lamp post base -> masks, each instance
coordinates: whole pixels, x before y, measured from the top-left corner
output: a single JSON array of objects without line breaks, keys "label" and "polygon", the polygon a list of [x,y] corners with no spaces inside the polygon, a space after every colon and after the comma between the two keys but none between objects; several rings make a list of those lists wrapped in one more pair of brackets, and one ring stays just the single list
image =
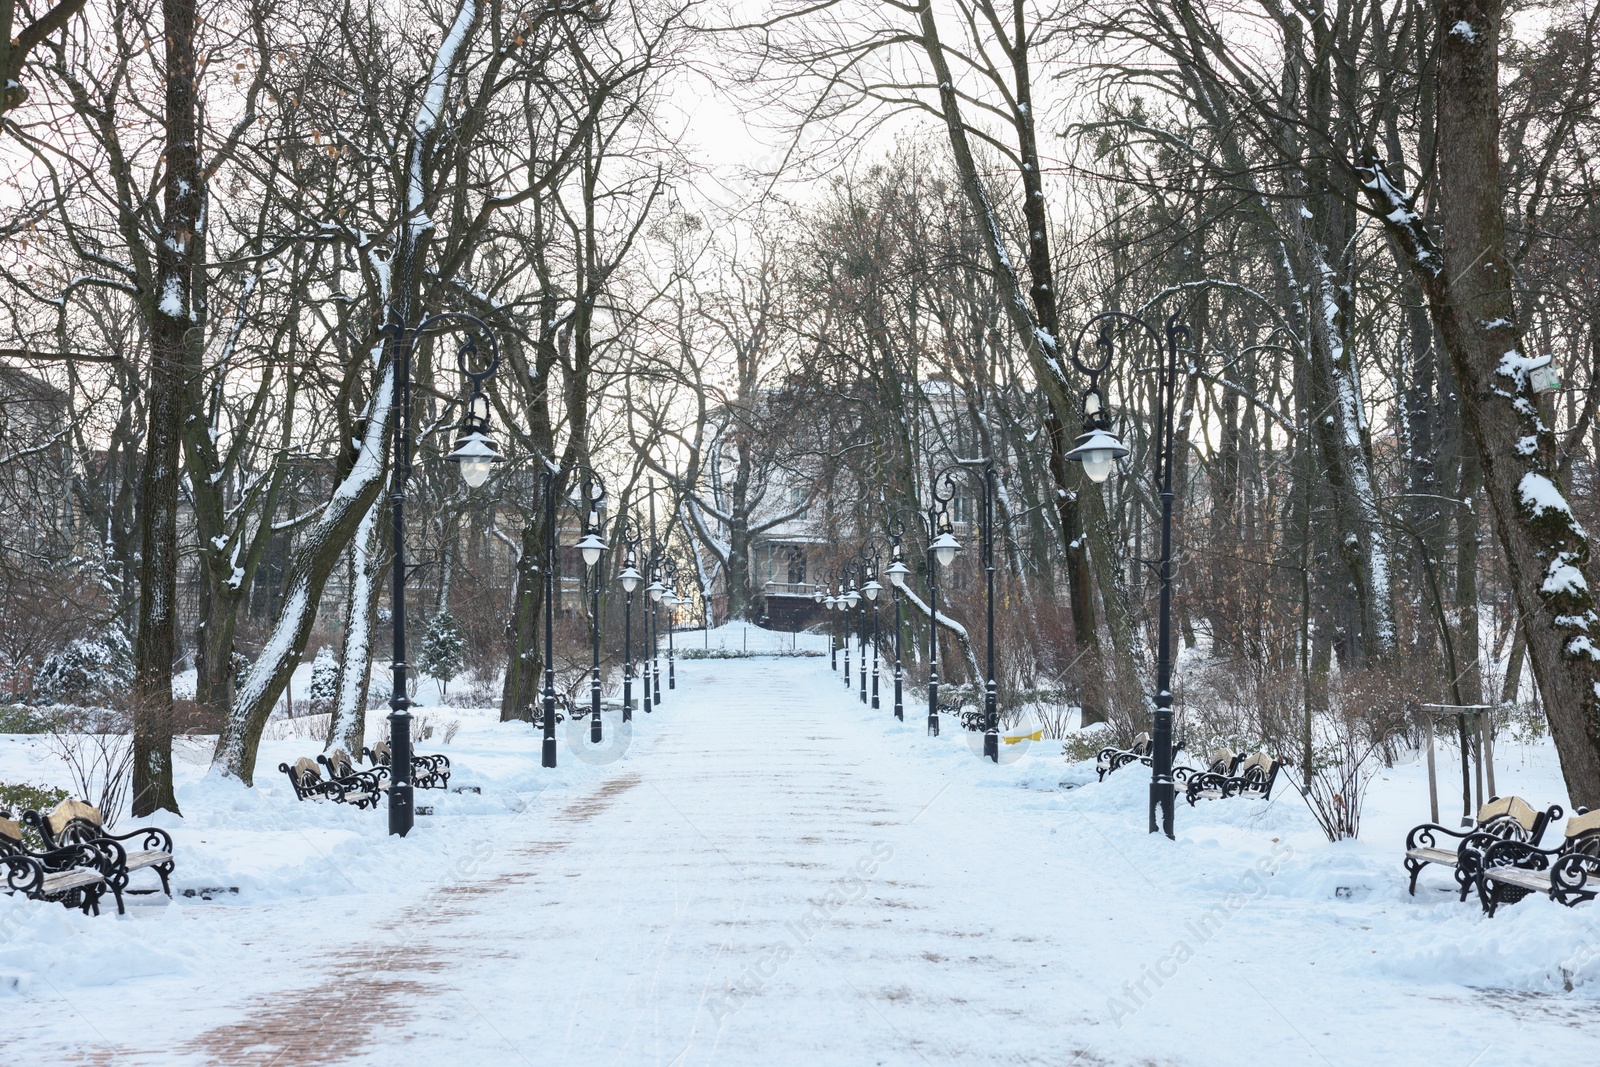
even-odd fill
[{"label": "lamp post base", "polygon": [[1161,832],[1170,839],[1174,838],[1174,820],[1175,792],[1173,782],[1169,779],[1165,781],[1153,780],[1150,787],[1149,826],[1149,833]]},{"label": "lamp post base", "polygon": [[409,781],[412,749],[410,732],[411,716],[405,710],[395,710],[389,715],[391,751],[390,771],[392,783],[388,792],[389,804],[389,834],[405,837],[414,825],[413,789]]}]

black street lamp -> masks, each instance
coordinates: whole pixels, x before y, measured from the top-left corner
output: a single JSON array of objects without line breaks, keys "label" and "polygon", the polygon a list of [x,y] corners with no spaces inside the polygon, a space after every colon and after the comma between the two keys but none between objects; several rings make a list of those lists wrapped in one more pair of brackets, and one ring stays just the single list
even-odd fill
[{"label": "black street lamp", "polygon": [[652,580],[647,589],[650,600],[649,610],[650,616],[650,659],[645,668],[648,675],[653,669],[654,688],[652,696],[654,706],[660,706],[662,695],[659,650],[659,617],[657,613],[657,606],[662,600],[667,588],[662,579],[662,561],[660,545],[652,542]]},{"label": "black street lamp", "polygon": [[856,566],[853,560],[845,564],[842,572],[849,582],[847,587],[841,581],[841,590],[835,604],[841,615],[841,628],[843,651],[843,681],[848,691],[851,686],[850,647],[850,611],[860,598],[855,583]]},{"label": "black street lamp", "polygon": [[[999,738],[998,733],[997,688],[995,673],[995,646],[994,595],[995,567],[993,547],[994,508],[996,493],[996,476],[992,465],[986,465],[979,476],[981,481],[978,528],[981,540],[981,562],[986,574],[986,667],[984,721],[984,756],[998,763]],[[955,476],[957,472],[978,473],[974,468],[962,465],[951,465],[934,477],[934,498],[944,514],[956,491]],[[941,532],[935,546],[947,536],[949,540],[938,553],[939,561],[946,566],[962,548],[951,533]]]},{"label": "black street lamp", "polygon": [[812,598],[824,609],[824,620],[830,645],[830,670],[838,670],[837,649],[831,615],[834,605],[834,598],[831,590],[836,573],[830,569],[824,577],[824,583],[815,590]]},{"label": "black street lamp", "polygon": [[633,668],[631,648],[631,609],[634,593],[643,577],[637,566],[637,552],[642,537],[636,520],[627,515],[621,515],[618,520],[616,536],[624,547],[624,566],[617,578],[625,593],[624,607],[625,627],[623,677],[623,705],[622,720],[628,723],[632,718],[632,698]]},{"label": "black street lamp", "polygon": [[932,532],[927,549],[927,566],[930,596],[929,613],[929,681],[928,732],[930,736],[939,736],[938,697],[939,680],[938,669],[938,570],[950,564],[961,550],[961,546],[954,536],[949,510],[949,505],[954,493],[953,485],[949,486],[950,494],[941,499],[938,487],[939,478],[935,476],[933,483],[933,498],[928,510],[928,528]]},{"label": "black street lamp", "polygon": [[[860,555],[866,566],[866,579],[862,586],[862,592],[865,598],[862,607],[863,658],[865,656],[866,612],[870,605],[872,617],[872,637],[871,692],[870,707],[875,710],[880,708],[879,692],[880,642],[879,620],[877,601],[884,586],[878,581],[879,557],[875,543],[870,539],[863,544]],[[863,702],[867,702],[866,685],[866,666],[863,660],[862,695]]]},{"label": "black street lamp", "polygon": [[904,675],[901,644],[902,634],[902,595],[910,569],[904,562],[902,541],[904,530],[903,523],[897,518],[892,521],[890,529],[891,545],[891,562],[886,572],[895,591],[895,637],[894,641],[895,663],[894,679],[895,685],[894,714],[897,720],[904,721],[903,688]]},{"label": "black street lamp", "polygon": [[666,590],[663,592],[662,601],[667,610],[668,634],[668,688],[675,690],[676,686],[675,673],[675,659],[674,638],[676,609],[680,601],[677,590],[678,569],[676,559],[668,556],[663,562],[668,581]]},{"label": "black street lamp", "polygon": [[[394,435],[390,493],[392,532],[392,688],[389,720],[391,756],[389,796],[389,834],[405,836],[414,825],[415,813],[411,775],[411,716],[409,712],[405,588],[409,573],[404,546],[404,509],[407,483],[414,467],[411,414],[412,356],[419,336],[461,330],[467,334],[457,351],[458,366],[471,388],[454,447],[445,458],[458,464],[463,478],[471,489],[483,485],[494,465],[503,459],[490,433],[489,404],[481,386],[499,367],[498,345],[486,322],[466,313],[446,312],[424,318],[414,329],[404,326],[402,313],[382,331],[391,350],[396,387],[393,402]],[[482,371],[472,369],[479,338],[486,344],[488,364]]]},{"label": "black street lamp", "polygon": [[[1174,837],[1173,726],[1171,682],[1171,626],[1173,467],[1175,408],[1177,399],[1179,340],[1190,338],[1189,328],[1174,314],[1165,321],[1165,339],[1143,318],[1109,311],[1089,320],[1074,339],[1071,354],[1075,367],[1089,378],[1089,386],[1083,395],[1084,431],[1066,458],[1083,463],[1086,475],[1097,484],[1106,481],[1116,460],[1130,452],[1113,432],[1099,380],[1112,363],[1115,327],[1121,325],[1148,336],[1165,358],[1159,379],[1154,438],[1157,444],[1155,474],[1162,505],[1161,555],[1158,562],[1159,608],[1157,674],[1152,729],[1152,777],[1149,806],[1149,832]],[[1099,362],[1089,367],[1080,358],[1081,341],[1098,325],[1095,346],[1100,352]]]},{"label": "black street lamp", "polygon": [[600,514],[604,506],[605,488],[600,476],[588,467],[580,467],[573,473],[583,472],[580,502],[588,511],[585,531],[575,546],[580,551],[584,564],[593,569],[591,585],[592,658],[591,685],[591,743],[600,743],[603,739],[601,708],[601,676],[600,665],[601,619],[600,604],[601,582],[600,563],[608,547],[602,535],[603,525]]}]

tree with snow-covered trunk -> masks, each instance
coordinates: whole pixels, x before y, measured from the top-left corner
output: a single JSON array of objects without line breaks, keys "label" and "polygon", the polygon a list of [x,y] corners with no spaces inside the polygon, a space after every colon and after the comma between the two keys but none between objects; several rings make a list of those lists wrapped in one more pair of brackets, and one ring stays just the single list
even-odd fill
[{"label": "tree with snow-covered trunk", "polygon": [[[377,351],[374,385],[362,422],[364,429],[353,459],[337,484],[330,499],[297,548],[286,579],[283,606],[266,643],[242,685],[213,754],[213,768],[251,784],[261,733],[276,701],[296,667],[316,618],[316,609],[326,582],[383,490],[398,386],[393,345],[385,342]],[[433,60],[410,132],[398,205],[399,237],[393,257],[374,273],[389,321],[409,326],[414,302],[422,283],[423,262],[434,226],[427,212],[437,196],[433,154],[449,84],[464,61],[479,14],[477,0],[463,0]]]},{"label": "tree with snow-covered trunk", "polygon": [[1596,576],[1587,532],[1579,525],[1560,485],[1554,431],[1541,417],[1532,371],[1542,362],[1526,354],[1518,314],[1502,194],[1500,46],[1505,10],[1502,0],[1438,0],[1433,27],[1439,50],[1436,100],[1437,194],[1431,205],[1436,226],[1428,226],[1416,209],[1424,185],[1408,192],[1396,169],[1401,161],[1367,158],[1359,169],[1372,208],[1406,256],[1427,295],[1430,314],[1460,384],[1463,417],[1476,446],[1490,509],[1521,619],[1528,659],[1538,682],[1572,803],[1600,807],[1600,620],[1593,591]]},{"label": "tree with snow-covered trunk", "polygon": [[327,749],[341,748],[348,752],[358,751],[365,743],[365,719],[375,645],[374,630],[386,563],[382,541],[385,502],[379,496],[371,505],[351,541],[347,564],[347,591],[344,621],[344,640],[341,648],[326,744]]}]

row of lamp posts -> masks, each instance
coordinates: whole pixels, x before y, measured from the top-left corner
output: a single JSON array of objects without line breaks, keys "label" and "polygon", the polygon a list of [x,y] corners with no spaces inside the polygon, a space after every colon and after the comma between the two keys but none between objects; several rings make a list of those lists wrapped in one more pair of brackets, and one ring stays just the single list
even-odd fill
[{"label": "row of lamp posts", "polygon": [[[1156,688],[1152,718],[1152,775],[1149,800],[1149,832],[1173,836],[1175,789],[1173,778],[1172,639],[1171,635],[1173,468],[1181,344],[1191,333],[1175,314],[1167,319],[1162,333],[1141,317],[1110,311],[1088,321],[1071,345],[1072,362],[1090,383],[1082,395],[1084,427],[1066,458],[1082,464],[1086,476],[1094,483],[1105,483],[1116,463],[1130,451],[1115,434],[1100,381],[1111,366],[1119,329],[1150,340],[1161,357],[1157,372],[1154,478],[1161,503],[1160,559],[1155,560],[1159,591]],[[977,523],[986,588],[986,658],[983,723],[985,757],[998,762],[999,739],[995,656],[994,587],[995,581],[994,526],[998,484],[992,465],[954,464],[934,474],[927,513],[903,512],[889,518],[890,564],[885,572],[895,590],[894,665],[894,716],[903,720],[904,667],[901,651],[902,616],[900,599],[911,571],[904,558],[904,513],[925,521],[930,624],[928,630],[928,734],[939,734],[939,575],[964,548],[955,536],[952,505],[957,498],[957,475],[976,475],[980,482]],[[862,701],[866,702],[866,606],[873,604],[873,708],[877,707],[878,638],[876,605],[878,560],[870,542],[851,560],[827,576],[827,585],[813,596],[827,608],[847,613],[861,604]],[[843,640],[845,683],[850,684],[848,625]],[[1093,353],[1086,360],[1082,342],[1093,333]]]},{"label": "row of lamp posts", "polygon": [[[463,312],[446,312],[426,317],[415,327],[405,325],[406,312],[401,308],[383,331],[393,374],[395,411],[389,491],[392,545],[392,688],[390,702],[391,785],[389,791],[389,833],[404,836],[414,825],[415,812],[411,774],[411,716],[409,710],[405,587],[411,572],[405,553],[404,509],[414,450],[411,414],[412,360],[417,343],[426,336],[460,334],[456,363],[470,389],[454,446],[445,458],[455,464],[469,488],[481,487],[503,457],[492,435],[489,401],[482,388],[499,367],[499,352],[494,334],[481,319]],[[639,569],[643,532],[637,519],[622,515],[616,526],[626,556],[617,577],[625,595],[624,622],[623,721],[631,720],[634,669],[631,636],[633,595],[647,576],[648,612],[645,619],[644,707],[661,705],[658,605],[668,610],[668,688],[676,689],[672,620],[678,603],[677,565],[655,538],[652,514],[649,554]],[[602,742],[600,646],[600,562],[609,548],[604,536],[605,484],[592,468],[580,467],[569,473],[580,480],[574,499],[585,517],[582,534],[574,545],[586,566],[595,570],[590,584],[592,635],[590,742]],[[555,487],[561,472],[547,463],[540,474],[545,523],[544,560],[545,639],[542,696],[542,765],[556,767],[555,704],[553,649],[557,501]]]},{"label": "row of lamp posts", "polygon": [[[413,825],[410,718],[407,686],[405,586],[409,573],[404,550],[404,502],[412,468],[411,361],[418,339],[432,334],[464,332],[456,362],[471,387],[450,459],[471,488],[481,486],[502,457],[493,439],[483,385],[499,368],[498,345],[485,322],[467,313],[447,312],[426,317],[414,328],[404,324],[409,311],[399,307],[383,332],[392,362],[395,408],[390,497],[393,560],[390,833],[404,835]],[[1159,368],[1155,433],[1155,479],[1162,502],[1157,674],[1153,719],[1149,830],[1172,836],[1174,807],[1170,616],[1172,573],[1173,460],[1180,343],[1190,332],[1175,314],[1166,320],[1164,336],[1138,316],[1109,311],[1090,320],[1072,342],[1071,362],[1090,382],[1082,397],[1085,427],[1066,458],[1081,463],[1088,478],[1100,484],[1129,450],[1114,433],[1100,380],[1112,364],[1116,331],[1126,328],[1151,339],[1163,358]],[[627,555],[618,579],[625,591],[624,720],[631,718],[631,596],[646,576],[652,609],[645,622],[650,657],[644,675],[646,709],[661,702],[661,680],[654,604],[668,607],[668,687],[676,689],[670,613],[677,605],[676,566],[655,541],[652,516],[651,545],[645,573],[638,568],[642,530],[627,516],[617,524]],[[961,550],[950,514],[958,473],[977,473],[972,465],[953,465],[935,474],[926,521],[929,586],[928,733],[938,734],[938,574]],[[818,589],[814,599],[846,614],[860,605],[858,635],[862,702],[867,703],[866,610],[873,611],[872,707],[878,707],[878,556],[870,541],[843,568],[829,576],[830,595]],[[602,741],[598,564],[608,547],[603,536],[604,483],[592,469],[583,468],[579,505],[588,509],[584,533],[575,546],[596,573],[592,584],[593,659],[591,677],[591,742]],[[981,561],[986,577],[985,757],[998,761],[998,724],[994,653],[994,517],[996,482],[993,466],[982,467],[979,503]],[[547,464],[540,478],[545,500],[545,656],[542,763],[556,766],[553,651],[556,470]],[[903,556],[903,524],[897,516],[891,520],[891,563],[886,573],[896,591],[895,664],[895,716],[904,719],[900,597],[910,570]],[[850,685],[848,624],[843,628],[844,680]],[[1098,356],[1084,361],[1081,343],[1092,331]],[[838,651],[830,635],[830,652],[837,667]]]}]

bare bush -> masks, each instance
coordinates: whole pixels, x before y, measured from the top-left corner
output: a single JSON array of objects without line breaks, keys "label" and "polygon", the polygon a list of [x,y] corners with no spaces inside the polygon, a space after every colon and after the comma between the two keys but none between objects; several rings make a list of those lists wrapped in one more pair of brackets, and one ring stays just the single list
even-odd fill
[{"label": "bare bush", "polygon": [[106,827],[114,826],[126,801],[130,784],[133,753],[131,719],[125,712],[113,709],[62,706],[52,710],[47,742],[50,751],[65,763],[76,795],[99,808]]}]

